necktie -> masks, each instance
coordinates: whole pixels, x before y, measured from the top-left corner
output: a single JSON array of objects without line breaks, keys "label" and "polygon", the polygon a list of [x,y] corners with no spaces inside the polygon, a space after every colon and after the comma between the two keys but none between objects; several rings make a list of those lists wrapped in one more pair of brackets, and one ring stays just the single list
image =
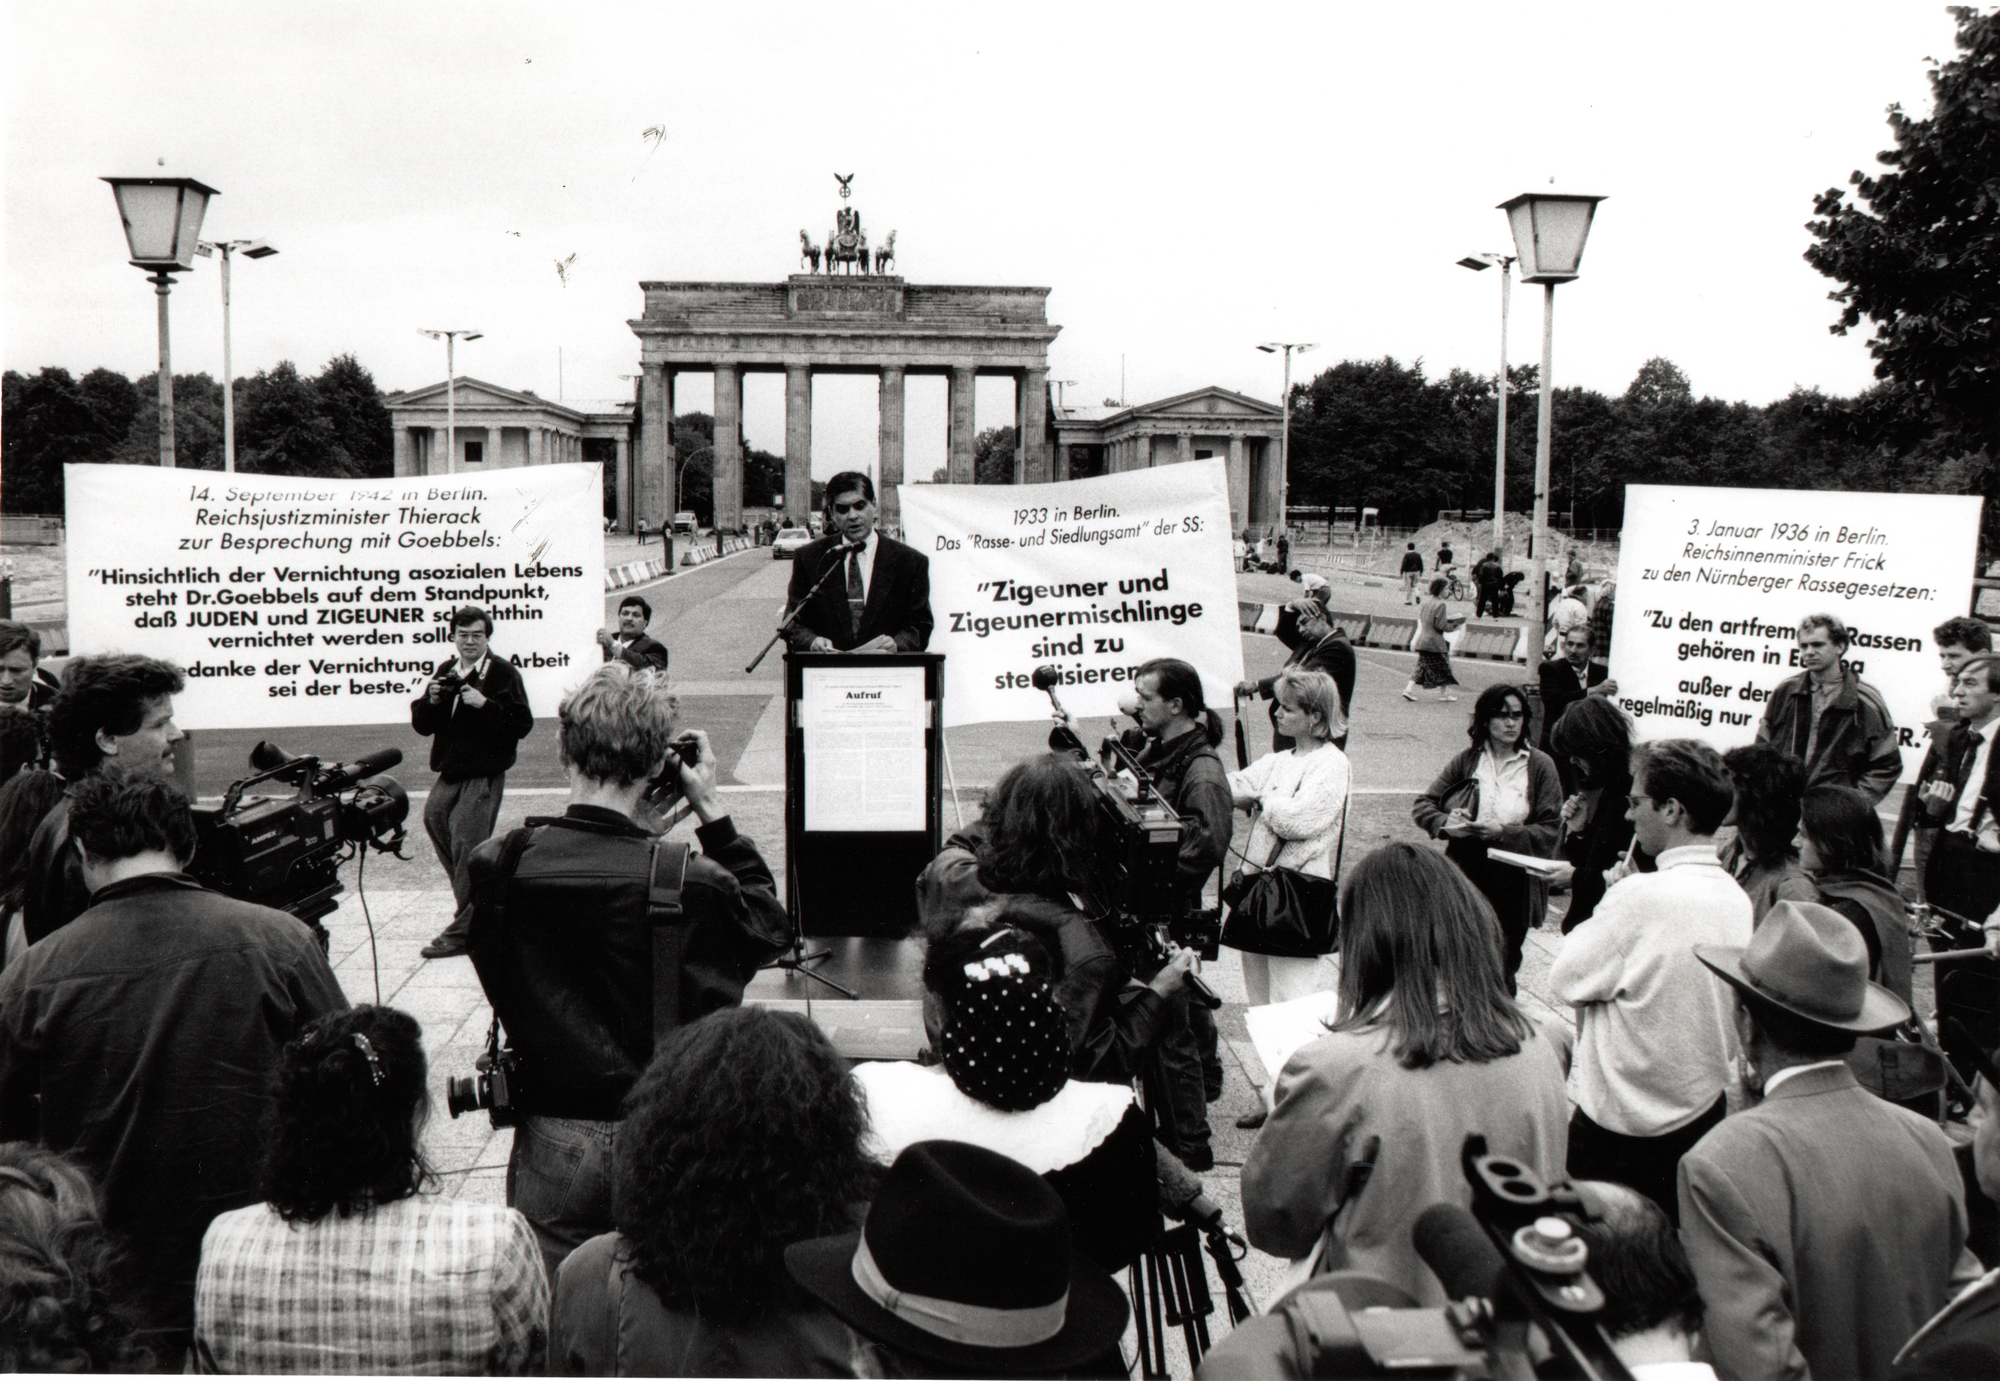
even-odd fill
[{"label": "necktie", "polygon": [[1983,782],[1976,787],[1971,779],[1980,747],[1984,741],[1983,732],[1974,731],[1968,737],[1968,751],[1961,771],[1963,779],[1960,784],[1961,799],[1965,790],[1977,790],[1981,793],[1975,804],[1969,823],[1970,832],[1977,837],[1987,805],[1983,793]]},{"label": "necktie", "polygon": [[858,636],[866,601],[866,596],[859,568],[858,553],[850,553],[847,568],[847,599],[854,633]]}]

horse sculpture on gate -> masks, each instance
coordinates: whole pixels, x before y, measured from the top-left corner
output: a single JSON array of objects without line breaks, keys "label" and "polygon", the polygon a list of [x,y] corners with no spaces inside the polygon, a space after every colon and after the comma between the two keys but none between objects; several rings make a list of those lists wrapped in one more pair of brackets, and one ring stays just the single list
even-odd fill
[{"label": "horse sculpture on gate", "polygon": [[801,256],[802,266],[809,266],[809,271],[818,272],[821,260],[821,250],[809,238],[806,231],[802,229],[799,233],[801,244]]},{"label": "horse sculpture on gate", "polygon": [[889,265],[893,264],[895,259],[895,249],[896,231],[892,229],[882,247],[878,248],[874,254],[874,274],[883,274]]}]

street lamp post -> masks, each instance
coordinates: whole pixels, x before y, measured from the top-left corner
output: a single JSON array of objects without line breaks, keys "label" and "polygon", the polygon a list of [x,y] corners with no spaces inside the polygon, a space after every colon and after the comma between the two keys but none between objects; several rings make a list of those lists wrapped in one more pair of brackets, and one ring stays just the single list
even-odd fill
[{"label": "street lamp post", "polygon": [[442,329],[420,328],[420,333],[434,339],[445,339],[447,348],[447,474],[456,473],[457,459],[455,443],[455,340],[461,338],[472,341],[483,337],[483,332],[464,328]]},{"label": "street lamp post", "polygon": [[148,272],[157,294],[159,359],[158,396],[160,462],[163,468],[176,467],[168,299],[173,273],[190,270],[199,242],[199,231],[208,201],[219,192],[190,178],[101,178],[111,184],[127,238],[132,264]]},{"label": "street lamp post", "polygon": [[[1280,531],[1288,531],[1289,479],[1290,360],[1294,351],[1303,354],[1317,347],[1315,343],[1266,342],[1255,347],[1266,353],[1283,353],[1284,360],[1283,409],[1280,462],[1281,498],[1278,522]],[[1246,494],[1246,512],[1249,498]]]},{"label": "street lamp post", "polygon": [[1524,281],[1544,285],[1544,317],[1534,494],[1534,526],[1529,556],[1533,594],[1526,665],[1531,676],[1543,660],[1547,609],[1547,530],[1552,434],[1552,323],[1555,286],[1577,278],[1580,260],[1600,196],[1526,192],[1499,205],[1508,214]]},{"label": "street lamp post", "polygon": [[1497,391],[1498,404],[1493,517],[1495,550],[1504,553],[1505,547],[1504,525],[1509,385],[1507,366],[1508,329],[1510,305],[1511,269],[1516,257],[1488,252],[1483,252],[1458,259],[1459,266],[1480,272],[1492,265],[1501,268],[1501,319],[1500,360]]},{"label": "street lamp post", "polygon": [[246,258],[257,259],[273,255],[279,252],[265,241],[251,239],[214,242],[200,241],[196,252],[204,257],[219,253],[223,316],[224,378],[222,382],[225,452],[225,472],[234,472],[233,383],[231,351],[231,263],[233,254],[239,252]]}]

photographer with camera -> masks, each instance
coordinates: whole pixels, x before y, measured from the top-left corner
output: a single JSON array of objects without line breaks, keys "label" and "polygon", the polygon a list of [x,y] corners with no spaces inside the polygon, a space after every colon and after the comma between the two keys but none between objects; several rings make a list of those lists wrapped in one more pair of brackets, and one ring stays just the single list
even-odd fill
[{"label": "photographer with camera", "polygon": [[506,772],[515,762],[518,742],[533,729],[533,716],[519,671],[505,658],[491,655],[492,618],[482,607],[467,604],[454,611],[451,626],[456,655],[441,665],[410,709],[414,732],[433,739],[429,765],[439,773],[424,810],[424,825],[452,887],[455,903],[451,924],[420,951],[426,960],[466,954],[467,907],[470,891],[466,868],[472,851],[492,834],[503,798]]},{"label": "photographer with camera", "polygon": [[[562,817],[535,819],[478,847],[470,862],[469,946],[474,967],[512,1047],[497,1062],[513,1076],[492,1079],[490,1105],[497,1123],[517,1117],[506,1197],[536,1228],[551,1280],[564,1257],[585,1239],[612,1229],[610,1156],[626,1096],[665,1034],[712,1011],[738,1005],[758,966],[783,950],[790,929],[769,868],[750,840],[740,837],[714,797],[715,758],[702,731],[676,736],[676,704],[657,675],[612,662],[601,667],[563,701],[558,714],[558,748],[572,788]],[[647,826],[648,792],[658,782],[699,815],[701,854],[657,838]]]}]

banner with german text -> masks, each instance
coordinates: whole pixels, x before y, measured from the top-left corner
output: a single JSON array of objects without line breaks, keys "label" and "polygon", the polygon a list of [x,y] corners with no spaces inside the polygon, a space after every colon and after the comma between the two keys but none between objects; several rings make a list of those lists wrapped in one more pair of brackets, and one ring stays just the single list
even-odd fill
[{"label": "banner with german text", "polygon": [[603,621],[604,572],[600,467],[594,463],[500,469],[478,474],[374,480],[311,479],[93,464],[66,466],[68,623],[72,653],[135,652],[182,666],[189,682],[176,701],[177,723],[188,729],[407,722],[410,702],[451,649],[448,618],[457,605],[478,604],[494,617],[492,652],[520,669],[535,713],[552,716],[561,695],[602,659],[594,639]]},{"label": "banner with german text", "polygon": [[1049,697],[1030,683],[1035,668],[1051,664],[1062,676],[1056,692],[1072,715],[1111,716],[1144,662],[1157,657],[1180,657],[1199,669],[1208,702],[1227,707],[1232,686],[1243,678],[1225,467],[1221,460],[1201,460],[1139,471],[1029,486],[901,485],[902,519],[908,542],[929,558],[934,631],[929,650],[947,653],[945,724],[1046,718]]}]

